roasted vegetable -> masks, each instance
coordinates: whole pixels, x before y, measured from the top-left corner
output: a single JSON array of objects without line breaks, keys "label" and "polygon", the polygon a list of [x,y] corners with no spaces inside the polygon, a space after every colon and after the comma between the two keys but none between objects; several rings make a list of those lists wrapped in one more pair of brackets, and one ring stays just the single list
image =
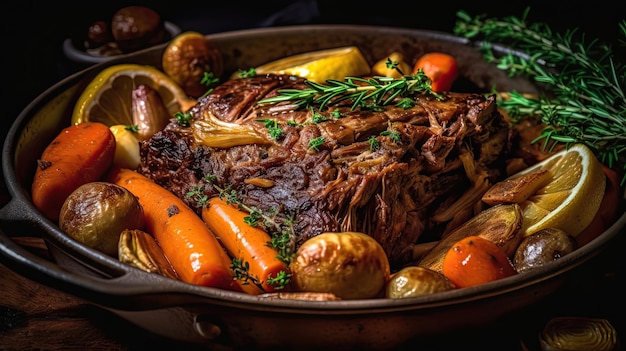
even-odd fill
[{"label": "roasted vegetable", "polygon": [[457,61],[454,57],[448,54],[440,52],[431,52],[425,54],[418,59],[414,65],[411,73],[414,74],[419,70],[423,71],[425,75],[431,79],[431,86],[433,91],[437,92],[450,91],[459,74]]},{"label": "roasted vegetable", "polygon": [[298,250],[290,265],[292,276],[292,286],[295,291],[331,293],[342,299],[375,298],[382,292],[389,278],[390,272],[390,267],[385,253],[381,246],[371,237],[365,234],[357,232],[340,232],[336,233],[326,232],[307,240]]},{"label": "roasted vegetable", "polygon": [[31,189],[32,200],[36,208],[51,220],[58,221],[61,208],[67,197],[80,186],[86,183],[99,180],[113,162],[116,144],[114,136],[108,126],[101,123],[87,122],[64,128],[44,150],[38,162]]},{"label": "roasted vegetable", "polygon": [[127,229],[121,232],[118,248],[118,257],[119,261],[150,273],[154,273],[163,275],[172,279],[178,279],[178,276],[171,264],[156,241],[150,234],[138,229]]},{"label": "roasted vegetable", "polygon": [[145,84],[141,84],[132,91],[132,120],[133,126],[136,130],[135,137],[140,141],[150,138],[153,134],[163,129],[168,124],[171,117],[165,104],[162,98],[156,90]]},{"label": "roasted vegetable", "polygon": [[513,261],[515,267],[518,272],[522,272],[534,268],[539,267],[546,263],[556,260],[574,251],[578,246],[575,238],[564,231],[556,228],[546,228],[524,238],[517,249],[514,256]]},{"label": "roasted vegetable", "polygon": [[445,255],[442,266],[442,272],[456,287],[461,288],[469,287],[483,284],[517,274],[511,262],[505,252],[491,241],[478,236],[470,236],[462,239],[453,245]]},{"label": "roasted vegetable", "polygon": [[134,171],[126,169],[113,169],[106,178],[111,182],[124,187],[137,196],[144,210],[146,232],[154,236],[159,243],[163,251],[182,280],[189,283],[232,290],[241,290],[233,278],[233,273],[230,268],[230,259],[216,238],[199,216],[180,199],[170,192],[148,178]]},{"label": "roasted vegetable", "polygon": [[[253,288],[245,291],[255,294],[259,294],[283,289],[288,281],[288,265],[280,259],[279,254],[274,248],[270,247],[271,237],[267,232],[257,227],[251,226],[245,219],[250,215],[219,197],[212,197],[202,209],[202,219],[218,238],[220,242],[233,258],[233,262],[238,263],[235,278]],[[283,279],[275,280],[282,275]]]},{"label": "roasted vegetable", "polygon": [[126,229],[143,229],[145,224],[143,210],[136,196],[123,187],[107,182],[90,182],[79,187],[68,196],[61,209],[59,219],[59,227],[71,237],[95,249],[114,257],[118,256],[118,244],[121,233]]},{"label": "roasted vegetable", "polygon": [[122,52],[129,52],[139,50],[163,42],[166,34],[164,22],[159,13],[151,8],[143,6],[128,6],[119,9],[115,12],[111,21],[111,31],[116,43]]},{"label": "roasted vegetable", "polygon": [[385,58],[375,63],[372,68],[372,73],[379,76],[389,77],[396,78],[400,78],[404,75],[409,75],[411,68],[406,62],[403,54],[398,52],[393,52]]},{"label": "roasted vegetable", "polygon": [[213,41],[210,40],[200,33],[191,31],[180,34],[173,39],[164,50],[162,57],[162,64],[164,72],[167,74],[183,88],[188,95],[197,98],[205,94],[214,80],[205,81],[205,74],[210,74],[214,79],[219,79],[223,72],[223,59],[222,54]]},{"label": "roasted vegetable", "polygon": [[615,328],[607,319],[599,318],[577,317],[556,317],[548,321],[542,330],[539,335],[539,343],[542,351],[610,351],[617,350],[617,332]]},{"label": "roasted vegetable", "polygon": [[113,165],[122,168],[126,168],[136,170],[140,163],[140,145],[131,127],[123,125],[112,125],[110,128],[115,138],[116,144]]},{"label": "roasted vegetable", "polygon": [[476,235],[489,240],[494,243],[504,251],[511,258],[523,238],[523,232],[522,228],[523,220],[521,209],[518,204],[508,204],[491,207],[481,212],[446,236],[435,245],[418,263],[418,265],[432,269],[438,272],[442,272],[442,266],[445,255],[452,246],[460,240],[471,235]]},{"label": "roasted vegetable", "polygon": [[393,274],[386,287],[386,292],[385,296],[388,298],[403,298],[412,297],[450,290],[455,288],[455,285],[447,278],[443,274],[427,268],[418,266],[408,266]]}]

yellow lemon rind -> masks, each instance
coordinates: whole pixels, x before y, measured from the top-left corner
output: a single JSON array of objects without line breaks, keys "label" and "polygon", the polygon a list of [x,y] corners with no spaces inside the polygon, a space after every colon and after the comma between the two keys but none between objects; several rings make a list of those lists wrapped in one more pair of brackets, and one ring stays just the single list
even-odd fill
[{"label": "yellow lemon rind", "polygon": [[[163,72],[152,66],[136,64],[119,64],[105,68],[95,76],[88,84],[79,97],[74,107],[71,123],[76,124],[88,121],[100,121],[110,126],[117,124],[131,124],[131,110],[116,111],[125,116],[116,116],[115,121],[111,118],[92,118],[89,113],[96,105],[100,104],[99,98],[108,90],[112,89],[112,85],[115,80],[122,76],[127,76],[134,80],[137,77],[147,77],[146,81],[152,81],[152,88],[162,92],[165,90],[170,94],[172,99],[169,101],[164,101],[169,111],[174,113],[189,105],[187,102],[190,98],[186,95],[183,89]],[[122,106],[114,106],[118,108],[125,108]]]},{"label": "yellow lemon rind", "polygon": [[577,153],[580,155],[582,171],[580,179],[573,188],[569,189],[569,193],[556,208],[552,209],[549,214],[538,221],[534,222],[531,219],[531,224],[526,227],[525,232],[526,237],[542,229],[552,227],[561,229],[573,236],[580,234],[592,221],[600,207],[604,195],[606,184],[606,178],[599,162],[591,150],[586,146],[582,144],[577,144],[552,156],[531,169],[537,169],[541,167],[555,167],[560,159],[566,156],[567,153]]},{"label": "yellow lemon rind", "polygon": [[343,47],[309,52],[290,56],[256,67],[255,70],[257,74],[265,74],[269,73],[295,75],[317,83],[323,83],[329,80],[342,80],[347,77],[356,77],[369,74],[371,71],[370,65],[358,47],[352,46]]}]

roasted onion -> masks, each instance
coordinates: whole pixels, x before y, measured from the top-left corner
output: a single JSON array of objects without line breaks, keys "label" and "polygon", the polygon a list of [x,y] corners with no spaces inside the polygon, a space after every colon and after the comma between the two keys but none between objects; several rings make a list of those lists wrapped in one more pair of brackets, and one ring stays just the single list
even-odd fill
[{"label": "roasted onion", "polygon": [[548,321],[539,335],[539,342],[542,351],[561,351],[565,350],[574,351],[608,351],[615,350],[617,345],[617,334],[615,328],[608,320],[599,318],[573,317],[557,317]]}]

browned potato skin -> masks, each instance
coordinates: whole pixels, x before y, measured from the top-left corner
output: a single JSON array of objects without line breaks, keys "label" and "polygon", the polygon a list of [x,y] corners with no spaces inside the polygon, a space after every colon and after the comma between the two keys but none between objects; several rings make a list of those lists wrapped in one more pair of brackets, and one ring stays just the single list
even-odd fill
[{"label": "browned potato skin", "polygon": [[143,210],[136,197],[128,190],[115,184],[104,182],[91,182],[81,186],[68,196],[61,209],[59,220],[59,227],[71,237],[95,249],[113,257],[117,257],[120,234],[126,229],[138,229],[143,230],[145,224]]},{"label": "browned potato skin", "polygon": [[333,294],[341,299],[363,299],[379,297],[388,281],[390,273],[389,261],[383,249],[377,241],[366,234],[355,232],[345,232],[335,233],[327,232],[314,237],[306,241],[298,250],[290,265],[292,276],[292,286],[295,291],[327,293]]},{"label": "browned potato skin", "polygon": [[209,87],[202,83],[203,78],[205,73],[213,73],[214,77],[219,78],[223,72],[223,58],[221,52],[214,43],[198,32],[189,31],[178,35],[167,46],[162,56],[162,65],[164,72],[180,85],[188,95],[197,98],[205,94]]},{"label": "browned potato skin", "polygon": [[515,253],[513,262],[515,267],[518,272],[526,271],[543,265],[547,263],[558,259],[572,252],[578,247],[576,239],[565,231],[555,228],[546,228],[524,238],[518,247]]},{"label": "browned potato skin", "polygon": [[386,293],[385,297],[390,298],[407,298],[430,294],[454,289],[455,285],[442,274],[436,271],[424,267],[416,266],[408,266],[393,274],[386,287]]}]

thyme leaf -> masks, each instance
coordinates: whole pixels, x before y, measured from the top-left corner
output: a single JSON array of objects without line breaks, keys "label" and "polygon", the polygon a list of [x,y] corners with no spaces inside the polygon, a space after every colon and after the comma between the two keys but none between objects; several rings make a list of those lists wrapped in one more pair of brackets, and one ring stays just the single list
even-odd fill
[{"label": "thyme leaf", "polygon": [[275,119],[257,119],[257,121],[263,123],[272,138],[277,140],[284,136],[284,132],[280,127],[278,121]]},{"label": "thyme leaf", "polygon": [[315,151],[319,151],[319,147],[323,145],[325,141],[325,137],[322,136],[311,139],[309,142],[308,147],[308,148],[313,150]]},{"label": "thyme leaf", "polygon": [[177,112],[173,117],[177,120],[178,124],[184,127],[188,127],[190,124],[191,119],[192,121],[192,116],[190,112]]},{"label": "thyme leaf", "polygon": [[380,149],[380,143],[376,138],[376,136],[372,136],[367,140],[370,146],[370,151],[373,152],[374,152]]}]

